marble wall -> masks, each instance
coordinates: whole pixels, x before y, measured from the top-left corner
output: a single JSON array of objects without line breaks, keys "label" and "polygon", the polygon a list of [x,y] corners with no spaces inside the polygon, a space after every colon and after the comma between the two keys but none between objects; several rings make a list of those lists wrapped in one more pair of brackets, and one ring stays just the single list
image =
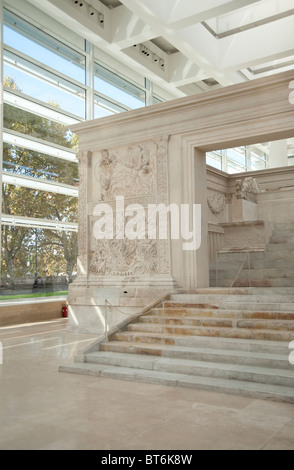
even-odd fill
[{"label": "marble wall", "polygon": [[[206,151],[265,141],[290,137],[294,135],[294,107],[289,104],[288,87],[293,75],[287,73],[276,76],[136,110],[76,125],[71,129],[79,135],[79,166],[80,176],[79,199],[79,243],[78,276],[69,289],[69,330],[101,334],[162,296],[179,288],[187,290],[209,286],[209,260],[226,240],[227,224],[254,223],[256,219],[265,220],[265,204],[276,207],[276,217],[280,217],[281,191],[274,196],[274,190],[266,191],[265,186],[275,185],[272,175],[256,177],[248,174],[237,179],[211,169],[207,170],[205,160]],[[149,218],[144,228],[145,232],[133,239],[125,236],[119,224],[127,223],[121,216],[126,207],[145,209],[153,205],[187,207],[191,222],[194,206],[202,209],[197,213],[198,239],[197,249],[183,249],[183,231],[178,237],[174,236],[172,221],[167,226],[167,238],[147,238]],[[104,239],[97,237],[101,223],[101,206],[113,216],[115,236]],[[260,185],[261,191],[257,190],[256,182]]]}]

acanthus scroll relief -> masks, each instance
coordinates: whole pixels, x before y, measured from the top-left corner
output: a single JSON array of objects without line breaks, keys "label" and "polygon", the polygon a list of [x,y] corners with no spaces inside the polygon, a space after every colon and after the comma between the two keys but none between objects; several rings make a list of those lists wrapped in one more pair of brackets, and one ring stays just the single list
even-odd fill
[{"label": "acanthus scroll relief", "polygon": [[90,269],[90,273],[95,275],[108,277],[111,276],[152,275],[158,274],[158,254],[156,241],[144,240],[126,240],[97,240],[96,250],[91,252]]},{"label": "acanthus scroll relief", "polygon": [[226,205],[226,198],[224,194],[219,193],[215,193],[211,196],[207,198],[208,206],[210,210],[214,215],[218,215],[222,213],[225,209]]},{"label": "acanthus scroll relief", "polygon": [[92,155],[92,152],[80,152],[77,157],[79,164],[79,212],[78,245],[79,256],[87,252],[86,248],[87,234],[87,217],[85,208],[87,207],[87,186],[88,182],[87,179],[87,174],[88,162]]}]

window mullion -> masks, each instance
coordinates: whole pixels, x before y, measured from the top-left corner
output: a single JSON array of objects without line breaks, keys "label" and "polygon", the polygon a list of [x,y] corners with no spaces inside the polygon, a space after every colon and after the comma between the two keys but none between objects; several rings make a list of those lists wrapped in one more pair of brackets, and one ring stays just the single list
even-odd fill
[{"label": "window mullion", "polygon": [[146,88],[145,95],[145,105],[148,106],[152,105],[153,103],[153,84],[149,79],[145,78],[145,90]]},{"label": "window mullion", "polygon": [[86,72],[85,70],[86,76],[86,114],[86,120],[94,120],[94,48],[92,44],[88,41],[86,41]]}]

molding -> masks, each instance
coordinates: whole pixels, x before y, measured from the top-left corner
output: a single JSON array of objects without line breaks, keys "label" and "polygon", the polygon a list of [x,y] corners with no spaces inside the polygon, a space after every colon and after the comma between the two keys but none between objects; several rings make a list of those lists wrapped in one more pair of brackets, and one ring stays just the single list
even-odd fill
[{"label": "molding", "polygon": [[205,151],[224,148],[228,145],[253,144],[261,137],[264,141],[293,136],[294,130],[294,108],[289,102],[289,84],[293,77],[294,72],[288,72],[274,76],[242,84],[236,85],[197,95],[178,99],[163,103],[71,126],[71,130],[80,136],[80,150],[100,148],[127,144],[131,142],[146,140],[165,134],[190,136],[197,141],[197,146]]}]

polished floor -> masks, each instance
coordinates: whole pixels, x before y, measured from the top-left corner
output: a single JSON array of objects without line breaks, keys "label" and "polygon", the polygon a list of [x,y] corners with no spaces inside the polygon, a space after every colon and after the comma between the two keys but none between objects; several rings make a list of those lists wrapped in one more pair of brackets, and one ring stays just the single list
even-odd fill
[{"label": "polished floor", "polygon": [[0,329],[0,340],[3,350],[3,363],[0,367],[0,450],[165,450],[264,449],[294,450],[294,405],[207,392],[128,382],[58,372],[59,365],[72,362],[75,353],[93,340],[92,336],[71,334],[66,331],[66,318],[48,323],[24,325]]}]

